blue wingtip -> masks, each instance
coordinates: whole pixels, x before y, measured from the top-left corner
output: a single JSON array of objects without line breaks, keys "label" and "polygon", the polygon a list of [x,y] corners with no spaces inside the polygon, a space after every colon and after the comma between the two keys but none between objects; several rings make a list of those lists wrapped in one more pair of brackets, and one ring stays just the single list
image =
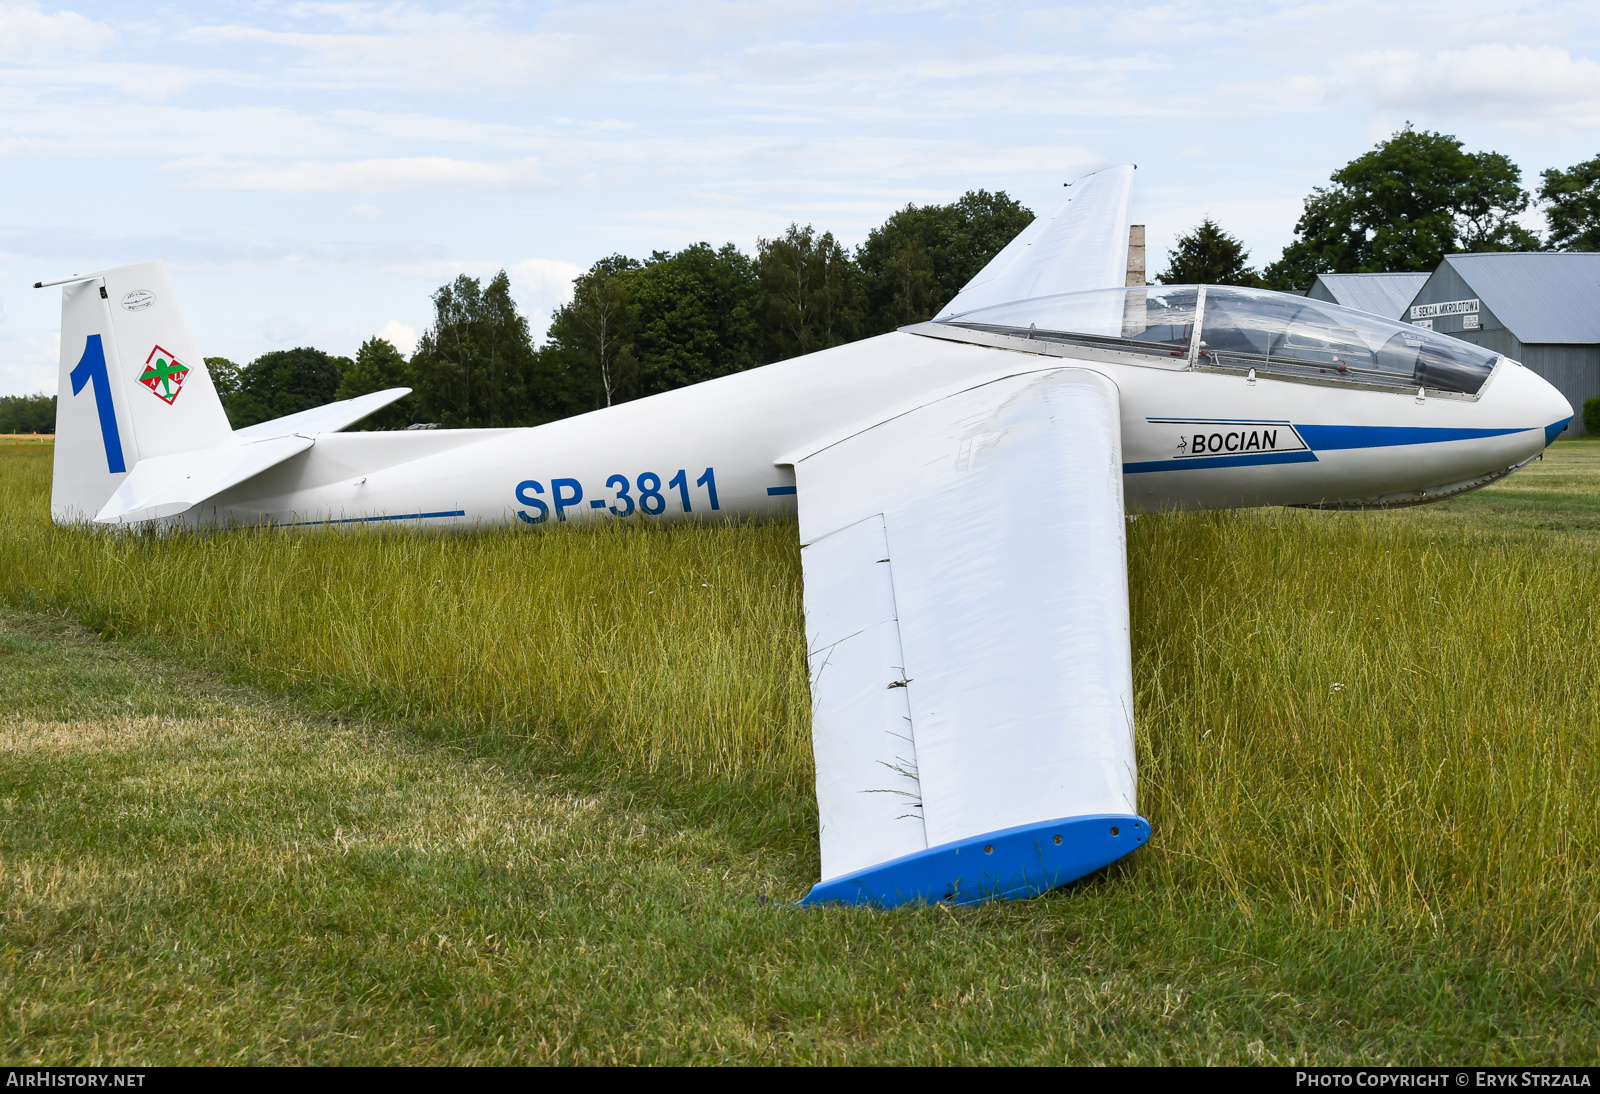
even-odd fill
[{"label": "blue wingtip", "polygon": [[888,908],[916,901],[972,904],[994,899],[1022,899],[1040,894],[1092,873],[1145,844],[1151,831],[1148,820],[1133,814],[1097,814],[1066,818],[1005,829],[938,846],[817,884],[800,903],[804,906],[828,903],[867,904]]},{"label": "blue wingtip", "polygon": [[1553,443],[1572,421],[1572,415],[1566,418],[1549,425],[1545,428],[1546,436],[1546,447]]}]

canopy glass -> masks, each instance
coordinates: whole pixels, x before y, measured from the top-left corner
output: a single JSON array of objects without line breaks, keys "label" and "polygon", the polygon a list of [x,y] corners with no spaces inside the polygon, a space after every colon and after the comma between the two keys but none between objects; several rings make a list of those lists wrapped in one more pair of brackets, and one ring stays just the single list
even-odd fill
[{"label": "canopy glass", "polygon": [[1492,370],[1498,355],[1471,343],[1389,319],[1290,294],[1229,287],[1147,286],[1090,291],[1038,298],[976,310],[941,321],[952,326],[1163,357],[1193,357],[1197,365],[1254,370],[1264,374],[1358,381],[1378,385],[1476,394]]}]

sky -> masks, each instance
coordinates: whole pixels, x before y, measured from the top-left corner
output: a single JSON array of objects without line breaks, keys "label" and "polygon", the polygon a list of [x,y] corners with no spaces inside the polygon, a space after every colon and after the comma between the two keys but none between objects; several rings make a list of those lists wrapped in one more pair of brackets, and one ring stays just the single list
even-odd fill
[{"label": "sky", "polygon": [[1277,258],[1312,187],[1407,121],[1510,156],[1534,185],[1540,172],[1600,155],[1600,4],[1437,2],[1099,4],[978,2],[570,3],[34,3],[0,0],[0,395],[56,391],[60,290],[29,288],[34,281],[156,258],[165,260],[203,353],[244,363],[267,351],[307,344],[342,355],[379,333],[408,353],[431,319],[430,293],[460,272],[484,278],[504,268],[536,334],[570,292],[571,277],[601,257],[732,241],[746,251],[794,223],[830,231],[851,246],[906,203],[945,203],[972,189],[1005,190],[1038,212],[1057,205],[1069,180],[1113,163],[1137,163],[1133,221],[1147,224],[1152,273],[1164,267],[1166,246],[1208,214],[1247,243],[1256,264]]}]

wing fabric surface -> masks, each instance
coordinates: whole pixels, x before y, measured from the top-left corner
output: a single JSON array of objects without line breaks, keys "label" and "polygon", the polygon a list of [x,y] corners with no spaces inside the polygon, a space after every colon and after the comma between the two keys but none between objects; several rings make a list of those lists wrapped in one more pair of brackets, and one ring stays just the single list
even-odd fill
[{"label": "wing fabric surface", "polygon": [[1051,215],[1038,217],[985,266],[936,317],[935,322],[981,308],[1049,295],[1123,286],[1126,282],[1130,205],[1134,167],[1126,164],[1083,177],[1071,186],[1067,201]]},{"label": "wing fabric surface", "polygon": [[796,461],[823,877],[806,901],[898,902],[1031,895],[1095,870],[1144,842],[1149,825],[1137,816],[1118,393],[1109,379],[1087,370],[1061,369],[996,381],[914,410]]}]

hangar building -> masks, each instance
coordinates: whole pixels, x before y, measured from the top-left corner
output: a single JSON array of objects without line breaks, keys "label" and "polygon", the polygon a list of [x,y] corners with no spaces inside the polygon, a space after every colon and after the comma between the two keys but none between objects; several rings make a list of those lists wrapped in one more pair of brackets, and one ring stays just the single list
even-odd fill
[{"label": "hangar building", "polygon": [[1319,275],[1306,294],[1309,298],[1322,300],[1392,319],[1402,320],[1406,318],[1407,309],[1430,276],[1426,273],[1398,272],[1397,273],[1328,273]]},{"label": "hangar building", "polygon": [[1558,388],[1572,405],[1576,416],[1563,436],[1583,435],[1582,413],[1585,400],[1600,397],[1600,252],[1533,253],[1448,254],[1417,292],[1400,318],[1474,343],[1523,363]]}]

